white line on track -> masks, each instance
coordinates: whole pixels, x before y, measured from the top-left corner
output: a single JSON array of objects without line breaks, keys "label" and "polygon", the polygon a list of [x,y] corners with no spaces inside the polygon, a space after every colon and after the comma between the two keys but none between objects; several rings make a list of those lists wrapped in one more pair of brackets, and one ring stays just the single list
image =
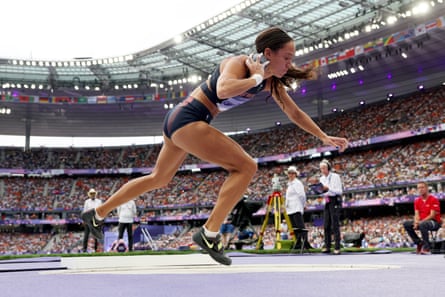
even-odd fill
[{"label": "white line on track", "polygon": [[220,265],[213,261],[208,255],[196,254],[191,255],[135,256],[91,257],[82,257],[62,258],[62,265],[69,268],[66,270],[42,271],[41,274],[208,274],[206,273],[221,274],[275,272],[311,272],[332,271],[347,270],[351,271],[362,270],[395,269],[401,268],[400,266],[383,264],[379,265],[367,264],[264,264],[236,264],[229,266]]}]

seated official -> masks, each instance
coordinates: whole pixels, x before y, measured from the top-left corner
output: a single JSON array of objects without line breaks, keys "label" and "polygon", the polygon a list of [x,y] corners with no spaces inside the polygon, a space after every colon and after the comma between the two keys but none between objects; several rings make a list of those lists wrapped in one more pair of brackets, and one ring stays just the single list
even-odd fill
[{"label": "seated official", "polygon": [[[439,229],[442,223],[440,212],[440,203],[437,198],[429,193],[428,186],[425,182],[419,182],[417,185],[417,189],[420,195],[420,196],[415,199],[414,204],[414,220],[409,220],[404,222],[403,225],[408,234],[412,240],[417,245],[416,254],[431,254],[430,250],[429,231],[435,231]],[[417,235],[416,230],[420,231],[422,239]]]}]

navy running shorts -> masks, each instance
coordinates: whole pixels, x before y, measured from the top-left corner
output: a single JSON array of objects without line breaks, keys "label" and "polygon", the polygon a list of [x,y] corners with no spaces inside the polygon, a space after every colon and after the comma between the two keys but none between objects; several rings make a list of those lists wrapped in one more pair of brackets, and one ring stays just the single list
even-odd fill
[{"label": "navy running shorts", "polygon": [[175,131],[188,124],[192,122],[203,121],[209,124],[213,118],[210,112],[204,104],[197,100],[192,97],[188,97],[169,111],[164,120],[163,131],[165,135],[170,139]]}]

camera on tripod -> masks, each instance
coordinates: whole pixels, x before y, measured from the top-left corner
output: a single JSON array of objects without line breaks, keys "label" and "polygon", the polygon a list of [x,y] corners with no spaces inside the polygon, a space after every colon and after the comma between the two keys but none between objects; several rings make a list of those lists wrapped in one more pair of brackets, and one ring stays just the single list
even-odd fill
[{"label": "camera on tripod", "polygon": [[263,205],[262,201],[249,200],[247,196],[244,196],[233,209],[230,216],[232,224],[236,227],[236,230],[230,239],[228,245],[234,244],[237,250],[242,249],[243,245],[249,245],[253,244],[257,242],[259,236],[257,232],[252,224],[252,220],[253,214],[257,212]]},{"label": "camera on tripod", "polygon": [[274,192],[279,191],[283,190],[282,189],[278,175],[275,173],[272,179],[272,189]]}]

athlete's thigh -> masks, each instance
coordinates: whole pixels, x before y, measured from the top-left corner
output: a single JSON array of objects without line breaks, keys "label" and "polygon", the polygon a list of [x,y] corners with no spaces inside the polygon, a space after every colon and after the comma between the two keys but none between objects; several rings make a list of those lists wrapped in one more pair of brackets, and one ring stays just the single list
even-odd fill
[{"label": "athlete's thigh", "polygon": [[168,138],[164,136],[164,142],[161,149],[159,154],[154,168],[152,173],[156,174],[160,177],[164,177],[170,179],[175,175],[178,169],[186,158],[187,154],[184,150],[177,146]]},{"label": "athlete's thigh", "polygon": [[175,132],[172,137],[174,144],[189,153],[205,161],[219,165],[228,170],[238,168],[243,165],[247,161],[252,161],[252,159],[238,143],[215,128],[204,122],[200,121],[188,124]]}]

